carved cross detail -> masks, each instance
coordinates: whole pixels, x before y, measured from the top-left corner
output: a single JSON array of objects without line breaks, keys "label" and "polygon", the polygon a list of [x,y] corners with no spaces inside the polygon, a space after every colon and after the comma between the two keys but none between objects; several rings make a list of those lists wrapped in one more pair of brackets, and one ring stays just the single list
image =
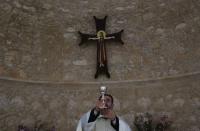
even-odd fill
[{"label": "carved cross detail", "polygon": [[81,33],[79,30],[79,33],[81,37],[81,41],[79,45],[81,45],[86,42],[91,41],[96,41],[97,43],[97,63],[96,70],[95,79],[97,78],[99,74],[104,74],[108,77],[106,78],[110,78],[110,74],[108,70],[107,60],[106,49],[106,41],[110,40],[114,40],[114,41],[122,43],[120,44],[124,44],[124,43],[121,38],[121,33],[122,35],[123,30],[120,31],[116,33],[111,34],[107,34],[105,30],[106,24],[106,20],[107,16],[106,15],[103,19],[99,19],[94,16],[94,18],[96,26],[96,35],[90,34]]}]

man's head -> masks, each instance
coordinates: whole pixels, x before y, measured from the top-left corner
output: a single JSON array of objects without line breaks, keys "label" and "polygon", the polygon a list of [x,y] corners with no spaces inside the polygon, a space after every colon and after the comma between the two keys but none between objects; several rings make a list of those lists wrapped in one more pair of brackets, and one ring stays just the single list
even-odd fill
[{"label": "man's head", "polygon": [[[114,105],[114,100],[112,96],[113,95],[107,94],[104,95],[105,106],[112,109]],[[101,101],[102,101],[102,96],[100,96],[98,100]]]}]

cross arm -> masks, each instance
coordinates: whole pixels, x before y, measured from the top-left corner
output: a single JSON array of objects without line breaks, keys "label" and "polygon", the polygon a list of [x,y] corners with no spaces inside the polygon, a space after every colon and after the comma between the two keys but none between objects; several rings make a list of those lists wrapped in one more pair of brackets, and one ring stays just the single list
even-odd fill
[{"label": "cross arm", "polygon": [[121,43],[121,44],[125,44],[124,43],[121,38],[121,36],[124,30],[122,30],[116,33],[106,35],[107,38],[110,38],[110,40],[114,40]]},{"label": "cross arm", "polygon": [[93,38],[96,38],[96,35],[89,34],[81,33],[79,30],[78,32],[81,38],[81,42],[78,44],[81,45],[86,42],[93,40]]}]

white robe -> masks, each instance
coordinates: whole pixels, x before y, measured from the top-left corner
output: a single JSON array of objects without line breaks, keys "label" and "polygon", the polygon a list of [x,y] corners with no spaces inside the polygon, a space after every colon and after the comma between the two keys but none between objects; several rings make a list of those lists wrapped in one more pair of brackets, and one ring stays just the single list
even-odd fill
[{"label": "white robe", "polygon": [[[96,121],[98,120],[96,120],[93,122],[88,123],[88,121],[90,114],[91,111],[87,112],[87,113],[83,115],[79,121],[76,131],[95,131]],[[126,124],[123,120],[119,118],[119,131],[131,131],[130,126],[129,128],[128,124]]]}]

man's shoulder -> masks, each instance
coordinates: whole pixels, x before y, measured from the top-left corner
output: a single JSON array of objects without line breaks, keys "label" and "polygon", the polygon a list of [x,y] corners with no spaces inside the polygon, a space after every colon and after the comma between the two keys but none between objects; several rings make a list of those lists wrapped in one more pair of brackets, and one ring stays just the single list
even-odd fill
[{"label": "man's shoulder", "polygon": [[89,117],[91,110],[89,110],[89,111],[83,114],[81,118],[81,120],[88,120],[89,118]]},{"label": "man's shoulder", "polygon": [[119,118],[119,122],[126,124],[126,122],[122,119],[124,118],[118,117]]},{"label": "man's shoulder", "polygon": [[120,125],[124,128],[129,130],[130,131],[131,131],[130,127],[123,119],[119,117],[119,125]]}]

